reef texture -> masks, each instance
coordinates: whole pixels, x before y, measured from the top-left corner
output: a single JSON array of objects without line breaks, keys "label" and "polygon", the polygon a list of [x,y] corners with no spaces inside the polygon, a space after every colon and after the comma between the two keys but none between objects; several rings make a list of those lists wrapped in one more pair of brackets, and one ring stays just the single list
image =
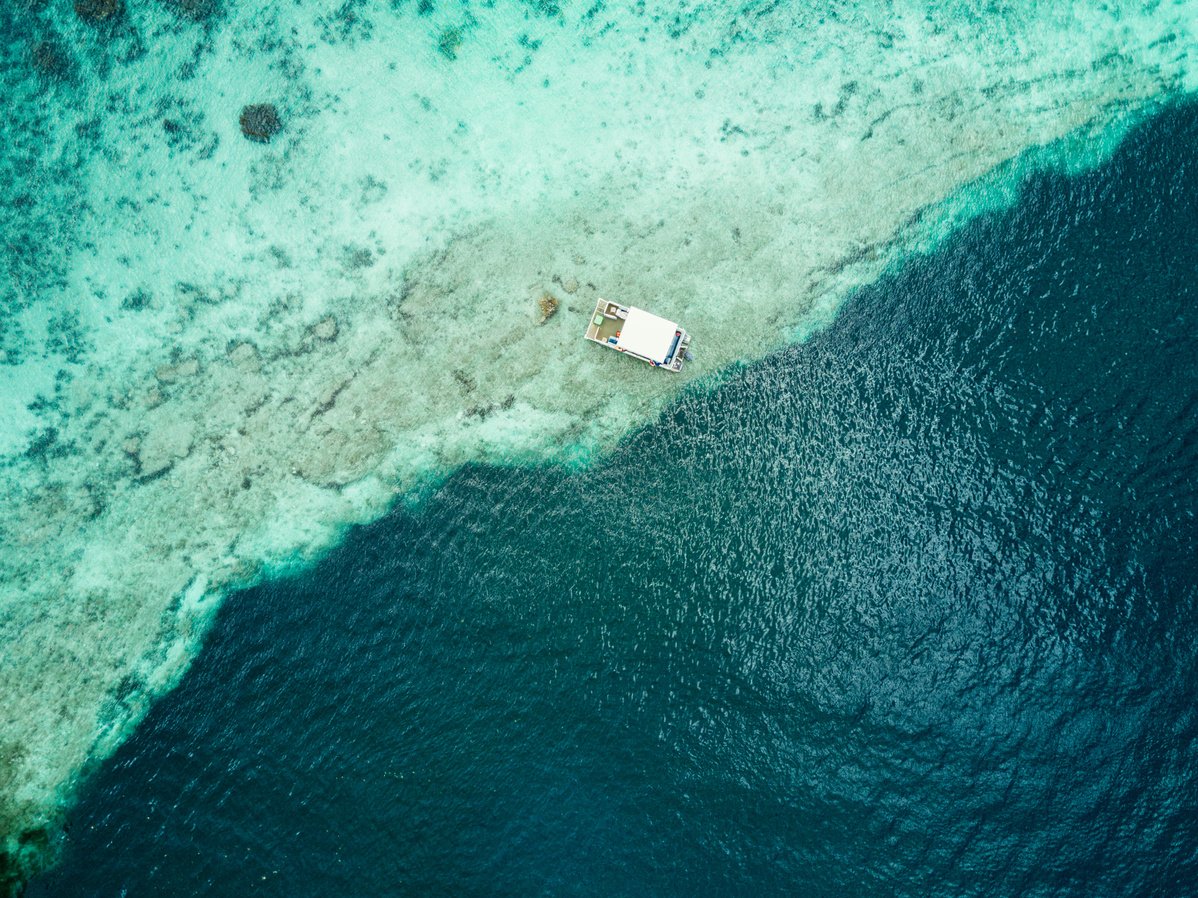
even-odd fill
[{"label": "reef texture", "polygon": [[251,141],[262,143],[268,143],[281,130],[282,125],[277,108],[272,104],[260,103],[247,105],[242,109],[239,120],[242,133]]}]

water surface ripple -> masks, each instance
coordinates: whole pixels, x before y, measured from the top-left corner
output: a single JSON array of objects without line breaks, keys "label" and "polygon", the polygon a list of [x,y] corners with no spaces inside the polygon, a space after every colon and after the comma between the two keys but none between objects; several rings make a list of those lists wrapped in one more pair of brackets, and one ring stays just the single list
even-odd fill
[{"label": "water surface ripple", "polygon": [[1172,110],[1134,134],[1110,163],[1081,178],[1035,177],[1012,212],[976,223],[944,249],[859,294],[824,335],[732,374],[714,393],[688,395],[599,466],[585,472],[466,467],[418,513],[398,512],[355,533],[311,573],[237,594],[224,607],[204,655],[94,782],[75,816],[63,866],[33,884],[29,895],[814,895],[1180,895],[1198,881],[1196,489],[1198,466],[1198,217],[1198,108]]}]

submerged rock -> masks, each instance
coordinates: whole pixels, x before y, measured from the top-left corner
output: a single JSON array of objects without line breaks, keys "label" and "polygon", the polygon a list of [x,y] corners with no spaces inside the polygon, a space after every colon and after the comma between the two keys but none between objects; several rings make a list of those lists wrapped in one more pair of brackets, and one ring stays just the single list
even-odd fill
[{"label": "submerged rock", "polygon": [[558,309],[559,303],[558,299],[546,291],[538,301],[538,307],[541,313],[541,317],[538,323],[544,323],[555,314]]},{"label": "submerged rock", "polygon": [[142,311],[150,306],[153,298],[151,293],[143,288],[138,288],[128,295],[120,304],[121,309],[127,311]]},{"label": "submerged rock", "polygon": [[193,424],[185,420],[165,420],[158,424],[141,440],[135,457],[138,467],[138,475],[145,480],[167,472],[177,462],[185,458],[190,454],[193,443]]},{"label": "submerged rock", "polygon": [[66,77],[70,72],[70,59],[60,45],[55,40],[42,40],[34,45],[31,50],[31,60],[33,68],[42,75],[52,79],[58,79]]},{"label": "submerged rock", "polygon": [[201,21],[214,16],[219,10],[219,0],[166,0],[166,5],[181,16],[196,21]]},{"label": "submerged rock", "polygon": [[312,334],[318,339],[322,341],[331,341],[339,334],[339,326],[335,317],[331,315],[329,315],[319,321],[312,329]]},{"label": "submerged rock", "polygon": [[172,364],[165,364],[158,367],[155,371],[155,375],[158,381],[164,383],[174,383],[180,380],[191,377],[199,372],[199,363],[197,359],[191,358]]},{"label": "submerged rock", "polygon": [[246,105],[242,110],[239,121],[242,132],[249,140],[261,143],[269,143],[272,137],[281,130],[282,124],[277,109],[273,104],[264,103]]},{"label": "submerged rock", "polygon": [[228,355],[230,360],[234,366],[243,371],[250,372],[257,372],[261,367],[261,358],[257,347],[250,342],[236,342],[230,347]]},{"label": "submerged rock", "polygon": [[[18,896],[24,893],[24,883],[37,874],[52,866],[56,858],[58,846],[54,844],[50,829],[46,826],[34,826],[27,829],[12,829],[0,844],[0,895]],[[12,811],[0,805],[0,826],[8,825],[10,820],[22,820],[20,807]],[[10,752],[20,751],[7,745],[3,747]],[[55,825],[60,825],[60,821],[55,821]]]},{"label": "submerged rock", "polygon": [[121,0],[75,0],[74,9],[79,18],[90,23],[101,23],[115,20],[121,12]]},{"label": "submerged rock", "polygon": [[438,51],[446,58],[452,61],[457,59],[457,53],[463,41],[464,36],[463,29],[456,27],[445,28],[438,40]]}]

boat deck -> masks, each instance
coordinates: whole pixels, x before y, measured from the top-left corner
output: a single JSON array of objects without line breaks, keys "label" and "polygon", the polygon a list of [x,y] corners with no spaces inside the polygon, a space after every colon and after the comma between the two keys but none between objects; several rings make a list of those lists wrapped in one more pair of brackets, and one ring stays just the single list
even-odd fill
[{"label": "boat deck", "polygon": [[599,298],[585,334],[586,338],[607,347],[675,373],[681,371],[684,361],[689,359],[690,334],[673,322],[646,311]]},{"label": "boat deck", "polygon": [[628,311],[616,303],[601,299],[597,304],[594,315],[586,333],[587,338],[602,343],[607,343],[610,339],[617,338]]}]

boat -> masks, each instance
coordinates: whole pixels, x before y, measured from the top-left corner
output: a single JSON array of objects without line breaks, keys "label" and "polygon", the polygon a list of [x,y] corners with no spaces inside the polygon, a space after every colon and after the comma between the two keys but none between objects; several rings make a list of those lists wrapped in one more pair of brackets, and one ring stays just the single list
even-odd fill
[{"label": "boat", "polygon": [[691,357],[689,350],[691,335],[676,323],[645,310],[599,298],[585,334],[587,339],[644,361],[655,367],[678,373]]}]

